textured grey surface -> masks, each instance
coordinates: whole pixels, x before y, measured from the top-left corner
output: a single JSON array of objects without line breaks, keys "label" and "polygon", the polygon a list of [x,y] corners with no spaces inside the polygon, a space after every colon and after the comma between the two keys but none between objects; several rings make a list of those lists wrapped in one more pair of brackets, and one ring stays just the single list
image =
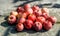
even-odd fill
[{"label": "textured grey surface", "polygon": [[[59,22],[60,22],[60,7],[59,6],[60,6],[60,0],[40,0],[40,1],[30,1],[30,2],[27,2],[27,1],[20,1],[20,0],[17,0],[15,1],[15,0],[0,0],[0,14],[1,16],[0,16],[0,36],[60,36],[60,23]],[[57,21],[58,23],[55,24],[52,28],[51,30],[43,32],[43,30],[39,32],[36,32],[31,30],[25,30],[21,32],[16,32],[14,28],[16,27],[8,25],[8,23],[6,22],[6,20],[3,19],[8,15],[9,15],[9,14],[12,10],[15,10],[17,8],[17,6],[22,5],[22,4],[25,4],[27,3],[30,4],[32,7],[33,5],[39,5],[39,6],[47,7],[49,10],[50,11],[50,15],[52,15],[52,16],[56,16],[58,20]],[[44,5],[46,3],[49,4],[50,3],[51,4],[52,3],[52,5]],[[57,4],[57,6],[55,4]],[[59,7],[59,8],[58,7]]]}]

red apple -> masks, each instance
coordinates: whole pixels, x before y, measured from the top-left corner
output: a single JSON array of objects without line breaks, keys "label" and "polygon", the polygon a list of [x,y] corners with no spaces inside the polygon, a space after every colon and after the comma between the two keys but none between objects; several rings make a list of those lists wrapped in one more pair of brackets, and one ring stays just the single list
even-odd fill
[{"label": "red apple", "polygon": [[24,27],[22,23],[18,23],[16,26],[17,31],[21,31],[25,28]]},{"label": "red apple", "polygon": [[37,10],[36,10],[32,13],[35,14],[37,16],[41,16],[42,14],[41,9]]},{"label": "red apple", "polygon": [[42,15],[46,20],[49,16],[49,14],[45,13],[43,13]]},{"label": "red apple", "polygon": [[24,18],[20,18],[18,21],[18,23],[24,23],[26,19]]},{"label": "red apple", "polygon": [[10,15],[18,16],[17,15],[19,14],[15,11],[11,11]]},{"label": "red apple", "polygon": [[38,31],[42,30],[42,23],[38,22],[35,22],[33,26],[36,31]]},{"label": "red apple", "polygon": [[27,29],[31,29],[33,24],[33,21],[29,20],[26,20],[24,24],[25,28]]},{"label": "red apple", "polygon": [[25,10],[31,8],[30,4],[25,4],[24,7]]},{"label": "red apple", "polygon": [[41,9],[42,13],[46,13],[49,14],[49,10],[47,8],[43,8]]},{"label": "red apple", "polygon": [[16,22],[16,17],[14,15],[10,15],[8,18],[8,23],[12,24]]},{"label": "red apple", "polygon": [[29,13],[27,14],[32,14],[33,12],[34,11],[30,8],[28,9],[25,10],[25,12]]},{"label": "red apple", "polygon": [[22,13],[20,11],[17,16],[17,20],[18,20],[22,17]]},{"label": "red apple", "polygon": [[52,27],[52,23],[49,21],[45,21],[43,24],[44,29],[47,30],[51,29]]},{"label": "red apple", "polygon": [[55,22],[56,24],[57,18],[53,16],[50,16],[47,20],[51,21],[53,24],[53,26]]},{"label": "red apple", "polygon": [[24,8],[20,7],[18,7],[17,10],[18,14],[19,12],[23,13],[24,12]]},{"label": "red apple", "polygon": [[27,12],[24,12],[22,15],[23,18],[27,18],[28,14]]},{"label": "red apple", "polygon": [[35,21],[36,20],[36,16],[34,14],[30,14],[28,17],[29,20]]},{"label": "red apple", "polygon": [[36,18],[36,21],[38,21],[42,23],[45,22],[45,18],[42,16],[40,16]]},{"label": "red apple", "polygon": [[32,7],[33,11],[38,10],[39,10],[39,7],[38,6],[34,6]]}]

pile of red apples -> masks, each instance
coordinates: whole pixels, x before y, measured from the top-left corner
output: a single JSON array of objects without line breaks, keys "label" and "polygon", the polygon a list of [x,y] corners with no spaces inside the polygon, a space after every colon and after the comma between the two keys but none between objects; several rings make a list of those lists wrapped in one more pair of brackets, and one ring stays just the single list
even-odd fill
[{"label": "pile of red apples", "polygon": [[55,24],[57,20],[56,17],[52,16],[49,15],[49,10],[46,8],[39,8],[39,7],[35,5],[31,7],[29,4],[25,4],[23,7],[19,7],[15,10],[17,11],[11,11],[11,12],[8,18],[8,23],[12,25],[13,24],[14,26],[14,23],[18,23],[16,25],[16,30],[19,31],[23,31],[25,29],[29,30],[32,29],[36,31],[39,31],[43,29],[44,27],[44,30],[50,30],[54,24]]}]

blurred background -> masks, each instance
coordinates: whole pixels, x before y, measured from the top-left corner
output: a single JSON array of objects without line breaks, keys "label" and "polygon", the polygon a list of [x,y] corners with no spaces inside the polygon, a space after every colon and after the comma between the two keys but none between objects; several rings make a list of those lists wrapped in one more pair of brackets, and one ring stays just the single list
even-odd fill
[{"label": "blurred background", "polygon": [[[52,8],[50,7],[55,8],[60,8],[60,0],[0,0],[0,12],[6,12],[5,13],[9,10],[15,9],[14,10],[17,8],[15,7],[22,6],[25,4],[30,4],[31,6],[36,5],[40,6],[41,7],[47,7]],[[3,13],[0,14],[1,16],[2,14]],[[2,11],[2,10],[3,10],[4,11]],[[7,11],[5,11],[5,10],[6,10]]]}]

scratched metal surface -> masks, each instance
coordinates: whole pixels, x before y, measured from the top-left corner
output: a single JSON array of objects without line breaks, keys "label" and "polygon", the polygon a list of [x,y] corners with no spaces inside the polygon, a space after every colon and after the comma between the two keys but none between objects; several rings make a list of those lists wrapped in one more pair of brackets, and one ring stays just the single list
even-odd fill
[{"label": "scratched metal surface", "polygon": [[[60,3],[59,5],[60,1],[60,0],[46,0],[34,1],[30,1],[32,0],[28,1],[16,0],[0,0],[0,36],[60,36]],[[36,32],[32,30],[25,30],[21,32],[17,32],[15,29],[15,26],[12,26],[8,25],[8,24],[5,19],[6,15],[7,17],[11,11],[14,10],[19,6],[23,6],[24,4],[28,4],[27,3],[31,5],[31,6],[36,5],[38,5],[40,7],[47,7],[49,10],[50,15],[57,17],[57,23],[55,23],[55,24],[52,28],[51,30],[47,31],[41,30],[43,31]]]}]

